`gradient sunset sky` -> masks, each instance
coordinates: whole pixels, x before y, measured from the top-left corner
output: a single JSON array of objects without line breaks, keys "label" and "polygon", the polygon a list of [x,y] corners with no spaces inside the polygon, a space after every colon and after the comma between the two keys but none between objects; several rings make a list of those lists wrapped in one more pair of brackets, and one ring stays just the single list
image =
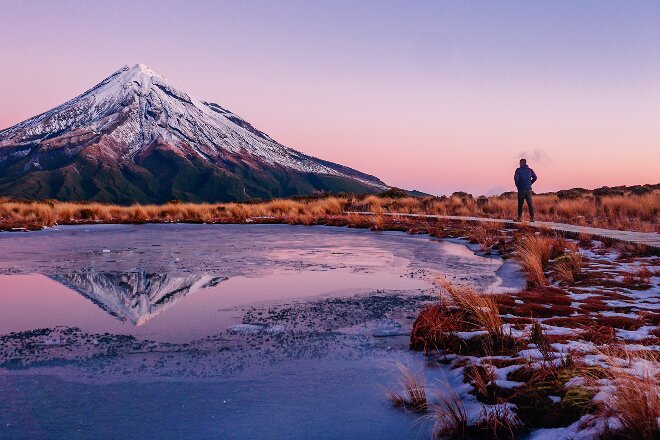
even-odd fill
[{"label": "gradient sunset sky", "polygon": [[513,190],[512,174],[522,154],[539,175],[536,191],[660,182],[660,2],[652,1],[454,1],[316,1],[16,1],[0,0],[0,130],[71,99],[124,65],[145,63],[195,97],[221,104],[287,146],[376,175],[388,184],[438,194],[462,190],[478,195]]}]

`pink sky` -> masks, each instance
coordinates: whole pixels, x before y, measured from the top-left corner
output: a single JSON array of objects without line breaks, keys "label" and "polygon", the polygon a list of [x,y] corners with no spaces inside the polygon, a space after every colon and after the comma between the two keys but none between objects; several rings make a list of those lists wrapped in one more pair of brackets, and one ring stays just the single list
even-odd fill
[{"label": "pink sky", "polygon": [[617,2],[554,2],[550,4],[455,2],[196,2],[193,8],[181,2],[115,2],[111,8],[96,2],[4,2],[0,22],[0,59],[4,60],[0,84],[0,128],[5,128],[74,97],[123,65],[145,63],[196,97],[221,104],[287,146],[373,174],[391,185],[439,194],[462,190],[478,194],[512,190],[512,174],[523,152],[540,178],[534,189],[538,192],[565,188],[660,182],[660,5],[653,2],[625,6]]}]

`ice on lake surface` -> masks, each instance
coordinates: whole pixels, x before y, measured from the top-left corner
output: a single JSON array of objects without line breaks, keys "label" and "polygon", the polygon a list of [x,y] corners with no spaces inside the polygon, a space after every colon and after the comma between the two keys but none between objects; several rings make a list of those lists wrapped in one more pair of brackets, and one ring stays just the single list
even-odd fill
[{"label": "ice on lake surface", "polygon": [[[523,287],[514,266],[497,258],[476,255],[463,244],[392,232],[375,232],[342,228],[275,225],[176,225],[107,225],[59,227],[32,233],[0,233],[0,438],[416,438],[429,428],[414,422],[415,417],[391,408],[382,391],[396,380],[394,364],[403,362],[422,369],[424,357],[407,351],[408,333],[416,312],[436,294],[432,281],[439,275],[491,291],[506,291]],[[426,372],[438,380],[445,372],[441,368]]]}]

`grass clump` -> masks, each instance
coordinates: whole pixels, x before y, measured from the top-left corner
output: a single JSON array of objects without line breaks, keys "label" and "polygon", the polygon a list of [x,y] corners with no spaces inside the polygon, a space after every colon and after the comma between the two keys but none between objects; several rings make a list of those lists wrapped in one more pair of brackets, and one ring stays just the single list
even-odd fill
[{"label": "grass clump", "polygon": [[437,440],[449,438],[454,439],[462,439],[466,437],[468,426],[468,419],[466,410],[460,396],[447,386],[445,391],[438,394],[437,398],[439,402],[430,406],[431,412],[430,417],[433,422],[432,431],[432,438]]},{"label": "grass clump", "polygon": [[594,412],[593,398],[596,392],[589,387],[577,386],[565,387],[570,378],[589,374],[587,370],[580,366],[571,365],[567,361],[566,365],[556,365],[550,362],[543,361],[533,363],[509,375],[508,379],[524,382],[507,400],[516,406],[517,414],[524,425],[533,428],[549,428],[566,426],[578,420],[584,415]]},{"label": "grass clump", "polygon": [[529,234],[523,237],[515,244],[515,257],[525,272],[527,276],[528,287],[530,288],[546,286],[547,282],[544,271],[550,262],[552,241],[548,238]]},{"label": "grass clump", "polygon": [[657,353],[627,359],[627,365],[623,366],[617,358],[607,357],[608,368],[604,369],[606,376],[614,388],[602,401],[600,415],[608,419],[614,419],[618,422],[612,430],[614,434],[620,438],[639,440],[655,440],[660,438],[660,379],[657,366],[658,360]]},{"label": "grass clump", "polygon": [[638,289],[646,289],[650,288],[652,284],[651,281],[653,274],[647,267],[644,267],[635,272],[628,272],[624,274],[623,279],[624,284],[631,288]]},{"label": "grass clump", "polygon": [[395,407],[401,407],[409,409],[415,412],[425,412],[428,408],[428,404],[426,392],[426,385],[423,376],[414,374],[407,368],[403,365],[399,365],[399,369],[401,377],[399,384],[402,389],[402,392],[394,392],[391,390],[387,390],[387,397]]},{"label": "grass clump", "polygon": [[[411,348],[417,350],[423,350],[427,352],[434,349],[443,349],[451,353],[475,355],[514,354],[518,341],[505,331],[495,295],[481,294],[469,287],[452,284],[441,278],[439,283],[447,293],[450,305],[442,299],[438,303],[428,306],[422,311],[414,322],[411,334]],[[469,338],[460,338],[455,334],[460,331],[471,332],[485,332],[485,334],[477,334]]]},{"label": "grass clump", "polygon": [[490,365],[480,365],[468,364],[464,370],[464,381],[471,384],[473,386],[473,390],[471,393],[475,395],[478,401],[488,404],[494,404],[499,402],[500,398],[498,394],[499,389],[498,388],[496,382],[495,368]]},{"label": "grass clump", "polygon": [[436,303],[428,306],[420,312],[413,325],[411,333],[411,340],[410,345],[413,350],[422,350],[427,353],[432,350],[445,349],[452,345],[455,346],[459,342],[453,333],[461,329],[460,313],[457,309],[452,310],[442,303]]},{"label": "grass clump", "polygon": [[561,284],[566,285],[571,285],[580,279],[583,263],[582,257],[579,251],[571,251],[557,258],[554,264],[554,275]]},{"label": "grass clump", "polygon": [[462,312],[462,321],[470,328],[484,330],[490,335],[498,337],[504,336],[503,323],[499,312],[499,308],[493,296],[481,294],[469,287],[465,286],[459,286],[452,284],[442,278],[439,283],[447,292],[453,301]]},{"label": "grass clump", "polygon": [[505,404],[500,404],[492,406],[482,406],[480,417],[475,426],[481,437],[494,440],[505,439],[511,439],[515,438],[516,434],[523,429],[523,423],[509,405]]},{"label": "grass clump", "polygon": [[547,360],[551,358],[550,352],[552,351],[550,344],[546,335],[544,334],[542,326],[539,321],[535,320],[534,321],[531,328],[531,341],[535,344],[545,360]]}]

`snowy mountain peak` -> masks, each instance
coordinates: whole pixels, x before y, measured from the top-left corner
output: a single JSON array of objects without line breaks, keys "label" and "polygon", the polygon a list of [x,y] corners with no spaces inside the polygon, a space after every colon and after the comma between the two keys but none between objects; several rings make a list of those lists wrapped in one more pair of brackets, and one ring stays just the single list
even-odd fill
[{"label": "snowy mountain peak", "polygon": [[151,69],[151,68],[144,64],[140,63],[138,63],[131,67],[130,70],[134,71],[138,71],[144,73],[145,75],[154,76],[159,75]]},{"label": "snowy mountain peak", "polygon": [[74,100],[84,99],[86,97],[92,97],[97,102],[107,99],[115,99],[119,97],[126,99],[128,94],[134,93],[140,96],[147,96],[153,90],[157,95],[159,89],[170,97],[159,96],[167,100],[173,98],[187,102],[192,102],[191,97],[170,82],[164,77],[147,66],[143,64],[136,64],[131,67],[125,66],[108,77],[96,86],[78,97]]},{"label": "snowy mountain peak", "polygon": [[[120,186],[111,194],[103,194],[102,199],[131,201],[118,189],[126,185],[116,179],[140,180],[146,178],[142,168],[147,166],[152,177],[140,184],[140,194],[147,190],[153,195],[139,196],[152,201],[169,198],[214,200],[219,198],[244,199],[306,193],[322,189],[348,191],[374,192],[387,187],[374,177],[344,166],[312,157],[282,145],[240,117],[219,105],[196,99],[144,64],[124,66],[87,91],[66,103],[0,132],[0,194],[17,194],[10,184],[14,179],[64,166],[51,180],[58,185],[78,185],[79,178],[72,173],[80,173],[80,168],[70,169],[69,164],[82,155],[87,162],[102,163],[116,170],[121,176],[111,177]],[[170,179],[183,166],[196,176],[214,175],[215,183],[186,177],[186,185],[193,185],[180,194],[170,188],[156,189],[157,185],[150,180],[160,181],[165,173]],[[105,189],[92,182],[91,190],[71,190],[74,194],[49,193],[49,197],[95,198]],[[37,197],[31,184],[27,181],[18,195],[29,198]],[[228,186],[223,188],[210,187],[204,190],[205,196],[196,195],[200,184]],[[258,182],[248,184],[248,180],[257,178]],[[8,184],[3,192],[3,181]],[[164,190],[167,195],[157,195]]]},{"label": "snowy mountain peak", "polygon": [[138,77],[159,77],[165,81],[165,78],[145,64],[139,63],[132,66],[126,65],[116,71],[111,75],[107,78],[112,78],[116,76],[121,76],[125,81],[129,81],[134,78]]},{"label": "snowy mountain peak", "polygon": [[117,84],[124,86],[132,86],[139,85],[138,89],[145,90],[149,89],[153,84],[158,84],[176,89],[177,87],[172,84],[163,76],[153,70],[145,64],[136,64],[131,67],[127,65],[115,72],[114,74],[107,78],[108,83]]}]

